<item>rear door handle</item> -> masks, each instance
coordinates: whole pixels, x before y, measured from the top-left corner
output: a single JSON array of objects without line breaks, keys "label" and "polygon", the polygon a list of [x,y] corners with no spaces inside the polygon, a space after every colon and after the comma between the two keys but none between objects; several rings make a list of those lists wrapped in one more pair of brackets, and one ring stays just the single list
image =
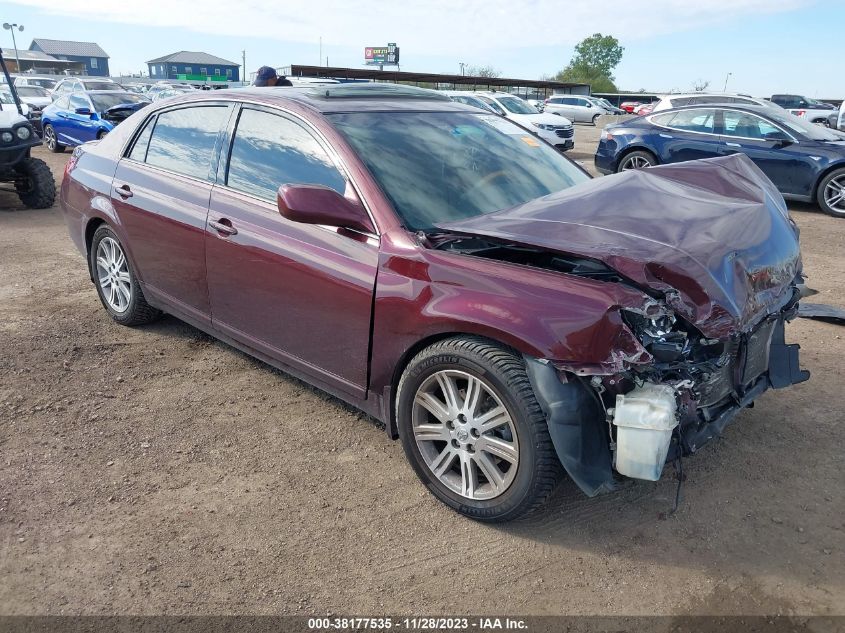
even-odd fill
[{"label": "rear door handle", "polygon": [[115,185],[114,188],[115,193],[116,193],[124,199],[132,197],[134,195],[127,183],[119,186]]},{"label": "rear door handle", "polygon": [[741,144],[732,142],[726,142],[726,146],[731,147],[741,148],[742,147]]},{"label": "rear door handle", "polygon": [[223,218],[218,221],[208,221],[209,226],[215,229],[218,233],[223,235],[228,236],[236,235],[238,232],[236,228],[232,226],[231,221],[225,218]]}]

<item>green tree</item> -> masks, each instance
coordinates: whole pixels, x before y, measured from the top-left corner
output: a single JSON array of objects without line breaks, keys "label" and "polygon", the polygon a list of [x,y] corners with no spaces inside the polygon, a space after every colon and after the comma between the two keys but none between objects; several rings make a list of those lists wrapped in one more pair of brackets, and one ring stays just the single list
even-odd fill
[{"label": "green tree", "polygon": [[583,83],[589,83],[594,92],[616,92],[612,71],[621,61],[624,49],[613,36],[596,33],[580,42],[575,48],[575,54],[566,68],[559,72],[555,78],[561,81]]}]

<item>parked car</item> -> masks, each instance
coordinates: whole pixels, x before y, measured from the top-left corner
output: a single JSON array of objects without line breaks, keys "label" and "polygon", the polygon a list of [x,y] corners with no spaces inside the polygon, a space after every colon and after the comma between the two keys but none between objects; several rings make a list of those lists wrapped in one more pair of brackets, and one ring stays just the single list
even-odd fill
[{"label": "parked car", "polygon": [[592,97],[592,96],[587,98],[596,103],[606,110],[608,114],[617,115],[625,114],[625,111],[615,106],[606,99],[604,98]]},{"label": "parked car", "polygon": [[[4,82],[0,86],[0,111],[13,111],[17,114],[17,107],[9,84]],[[21,101],[22,116],[27,119],[30,125],[40,131],[40,112],[34,112],[26,102]]]},{"label": "parked car", "polygon": [[121,90],[120,86],[110,79],[104,78],[70,77],[60,80],[53,89],[52,96],[54,100],[61,96],[70,94],[76,92],[85,92],[95,90],[99,91],[104,90]]},{"label": "parked car", "polygon": [[822,125],[827,127],[831,127],[831,115],[836,111],[833,105],[799,95],[777,94],[771,97],[771,101],[797,116],[805,118],[811,122]]},{"label": "parked car", "polygon": [[569,95],[555,95],[545,100],[545,112],[561,115],[574,122],[588,122],[595,125],[598,120],[602,115],[607,114],[607,110],[603,107],[591,100],[583,96]]},{"label": "parked car", "polygon": [[784,112],[783,108],[771,101],[746,95],[719,93],[698,93],[672,94],[663,96],[657,103],[653,110],[655,112],[691,105],[755,105],[769,107]]},{"label": "parked car", "polygon": [[695,159],[744,153],[768,176],[786,198],[809,202],[817,202],[823,211],[838,218],[845,216],[845,136],[835,131],[830,131],[791,115],[760,106],[687,106],[682,108],[664,111],[609,127],[604,130],[595,157],[596,168],[603,174]]},{"label": "parked car", "polygon": [[90,91],[61,96],[42,112],[42,121],[44,141],[49,150],[53,152],[62,152],[68,146],[72,147],[93,140],[101,139],[134,112],[150,103],[148,99],[140,95],[123,91]]},{"label": "parked car", "polygon": [[544,100],[538,99],[526,99],[526,102],[533,106],[537,111],[542,113],[545,108],[545,104]]},{"label": "parked car", "polygon": [[159,100],[194,92],[194,88],[179,86],[173,86],[161,90],[151,91],[146,96],[153,102],[159,101]]},{"label": "parked car", "polygon": [[31,86],[41,87],[51,93],[55,86],[58,80],[57,79],[45,76],[31,75],[20,75],[14,78],[14,83],[16,87]]},{"label": "parked car", "polygon": [[652,102],[650,103],[642,104],[634,108],[633,113],[638,116],[644,116],[651,113],[658,102]]},{"label": "parked car", "polygon": [[843,101],[839,109],[837,116],[837,126],[836,124],[837,129],[841,131],[845,131],[845,101]]},{"label": "parked car", "polygon": [[472,92],[468,91],[454,91],[449,90],[445,91],[441,91],[449,97],[452,101],[472,106],[488,112],[496,114],[497,112],[490,106]]},{"label": "parked car", "polygon": [[520,98],[503,92],[476,92],[475,95],[496,113],[521,125],[560,150],[565,151],[574,147],[574,129],[572,123],[568,119],[545,112],[541,114],[532,106]]},{"label": "parked car", "polygon": [[193,87],[187,84],[172,83],[164,82],[160,82],[153,85],[147,90],[146,95],[151,101],[156,101],[158,98],[158,94],[165,91],[176,91],[186,93],[190,93],[194,91]]},{"label": "parked car", "polygon": [[638,101],[625,101],[620,104],[620,109],[629,114],[633,113],[634,109],[638,106],[644,102]]},{"label": "parked car", "polygon": [[41,131],[41,114],[44,108],[52,103],[51,95],[46,89],[36,85],[19,86],[15,85],[16,90],[21,101],[27,105],[29,109],[29,117],[30,121],[39,132]]},{"label": "parked car", "polygon": [[60,202],[73,241],[87,259],[90,276],[107,314],[120,325],[137,326],[168,312],[244,351],[327,391],[383,422],[390,437],[399,439],[416,474],[437,498],[464,515],[483,521],[505,521],[524,515],[547,500],[564,469],[588,496],[614,488],[614,472],[654,481],[669,458],[692,453],[767,390],[807,379],[798,368],[798,346],[784,344],[784,322],[795,315],[802,266],[796,228],[772,184],[743,156],[597,179],[510,120],[495,117],[431,91],[377,83],[308,90],[249,89],[187,95],[139,111],[99,143],[79,146],[67,166]]}]

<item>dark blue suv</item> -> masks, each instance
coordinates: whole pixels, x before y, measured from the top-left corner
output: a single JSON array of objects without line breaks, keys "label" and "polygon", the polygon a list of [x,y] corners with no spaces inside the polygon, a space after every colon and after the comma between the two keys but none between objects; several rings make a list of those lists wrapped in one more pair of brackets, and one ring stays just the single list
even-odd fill
[{"label": "dark blue suv", "polygon": [[669,163],[741,153],[746,154],[773,182],[785,198],[809,202],[817,202],[823,211],[837,217],[845,217],[845,134],[810,123],[792,115],[764,106],[684,106],[607,127],[603,132],[594,158],[596,167],[602,174]]}]

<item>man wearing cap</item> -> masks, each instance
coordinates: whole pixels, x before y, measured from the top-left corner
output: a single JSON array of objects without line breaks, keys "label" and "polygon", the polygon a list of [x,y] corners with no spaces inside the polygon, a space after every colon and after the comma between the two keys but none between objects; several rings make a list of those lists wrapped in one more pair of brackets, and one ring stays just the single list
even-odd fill
[{"label": "man wearing cap", "polygon": [[268,66],[263,66],[257,70],[253,85],[256,87],[291,86],[293,84],[283,76],[282,77],[278,77],[275,69]]}]

